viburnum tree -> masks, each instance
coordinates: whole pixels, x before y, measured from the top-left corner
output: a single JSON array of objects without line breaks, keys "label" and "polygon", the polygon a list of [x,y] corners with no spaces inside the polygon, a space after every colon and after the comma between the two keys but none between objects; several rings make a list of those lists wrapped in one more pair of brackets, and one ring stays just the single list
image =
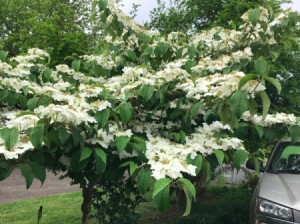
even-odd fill
[{"label": "viburnum tree", "polygon": [[256,138],[255,142],[274,141],[290,132],[294,141],[298,139],[299,127],[295,115],[276,112],[269,114],[270,99],[267,93],[267,87],[276,88],[279,94],[281,90],[280,80],[270,77],[269,72],[273,67],[285,43],[285,35],[279,34],[299,28],[299,17],[297,13],[289,11],[273,14],[263,7],[252,9],[243,15],[244,24],[238,28],[230,30],[219,27],[190,36],[179,32],[162,35],[155,31],[145,29],[117,8],[113,0],[99,0],[93,2],[93,10],[98,11],[105,29],[102,34],[101,51],[98,55],[84,55],[73,62],[71,67],[62,64],[52,68],[46,67],[50,59],[48,53],[36,48],[30,49],[27,54],[7,59],[7,52],[0,52],[0,125],[0,180],[7,178],[15,167],[19,167],[29,189],[35,177],[43,183],[46,177],[46,169],[56,172],[62,172],[75,183],[79,183],[83,191],[82,222],[88,223],[92,192],[97,183],[105,180],[120,179],[127,170],[130,181],[136,181],[138,188],[142,194],[152,190],[152,199],[159,210],[166,211],[169,206],[169,193],[175,189],[184,191],[186,196],[186,209],[183,215],[188,215],[196,193],[195,185],[206,183],[211,168],[224,163],[232,163],[237,169],[252,154],[251,139]]}]

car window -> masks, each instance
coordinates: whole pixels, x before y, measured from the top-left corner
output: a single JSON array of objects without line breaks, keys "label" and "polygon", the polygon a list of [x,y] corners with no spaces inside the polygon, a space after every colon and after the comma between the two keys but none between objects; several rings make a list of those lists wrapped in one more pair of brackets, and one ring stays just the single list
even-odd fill
[{"label": "car window", "polygon": [[277,147],[275,151],[271,162],[269,168],[266,172],[279,173],[280,173],[300,174],[300,145],[281,144]]}]

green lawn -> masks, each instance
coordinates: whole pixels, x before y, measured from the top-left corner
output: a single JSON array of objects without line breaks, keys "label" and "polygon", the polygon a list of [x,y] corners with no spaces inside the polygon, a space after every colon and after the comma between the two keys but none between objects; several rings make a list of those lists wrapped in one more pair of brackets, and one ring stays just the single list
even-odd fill
[{"label": "green lawn", "polygon": [[[172,208],[168,214],[159,214],[150,203],[141,203],[137,209],[137,213],[140,214],[140,224],[163,224],[165,223],[170,224],[174,223],[183,224],[246,224],[248,220],[249,203],[252,193],[250,190],[231,188],[211,188],[204,194],[199,197],[193,207],[191,215],[187,217],[180,217],[183,213]],[[82,201],[81,192],[74,192],[70,193],[49,196],[9,203],[0,204],[0,224],[27,224],[37,223],[37,214],[40,206],[43,206],[43,216],[40,224],[81,224],[81,215],[80,206]],[[90,224],[96,224],[97,220],[92,220]]]},{"label": "green lawn", "polygon": [[37,217],[38,211],[40,206],[43,206],[43,215],[40,224],[57,224],[64,223],[81,224],[81,215],[80,206],[82,201],[81,192],[71,192],[73,193],[62,194],[49,196],[26,200],[19,201],[10,203],[0,204],[0,224],[27,224],[37,223]]}]

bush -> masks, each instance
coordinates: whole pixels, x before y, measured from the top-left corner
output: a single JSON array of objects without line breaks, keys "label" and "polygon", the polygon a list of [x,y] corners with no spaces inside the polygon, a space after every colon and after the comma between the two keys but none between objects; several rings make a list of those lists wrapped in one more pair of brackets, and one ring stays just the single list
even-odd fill
[{"label": "bush", "polygon": [[193,208],[191,215],[187,217],[180,219],[178,223],[181,224],[244,224],[249,222],[248,213],[249,215],[249,205],[251,197],[253,192],[251,190],[239,188],[229,188],[225,187],[223,188],[212,188],[208,190],[202,195],[198,199]]},{"label": "bush", "polygon": [[96,217],[100,224],[120,224],[118,223],[127,224],[133,224],[137,223],[138,219],[138,215],[135,211],[135,209],[139,204],[141,202],[142,198],[134,184],[130,181],[122,182],[124,181],[104,181],[97,185],[97,189],[93,195],[93,206],[96,210]]}]

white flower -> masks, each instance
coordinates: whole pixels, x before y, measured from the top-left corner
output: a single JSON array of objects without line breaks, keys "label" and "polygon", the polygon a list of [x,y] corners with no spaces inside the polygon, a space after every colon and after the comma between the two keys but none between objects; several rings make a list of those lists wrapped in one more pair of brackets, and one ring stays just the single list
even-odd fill
[{"label": "white flower", "polygon": [[12,149],[8,149],[6,148],[2,139],[1,137],[0,140],[0,154],[2,154],[5,158],[6,160],[11,159],[16,159],[21,155],[27,151],[29,150],[33,150],[34,148],[30,141],[28,136],[19,134],[19,137],[17,142],[13,147]]}]

